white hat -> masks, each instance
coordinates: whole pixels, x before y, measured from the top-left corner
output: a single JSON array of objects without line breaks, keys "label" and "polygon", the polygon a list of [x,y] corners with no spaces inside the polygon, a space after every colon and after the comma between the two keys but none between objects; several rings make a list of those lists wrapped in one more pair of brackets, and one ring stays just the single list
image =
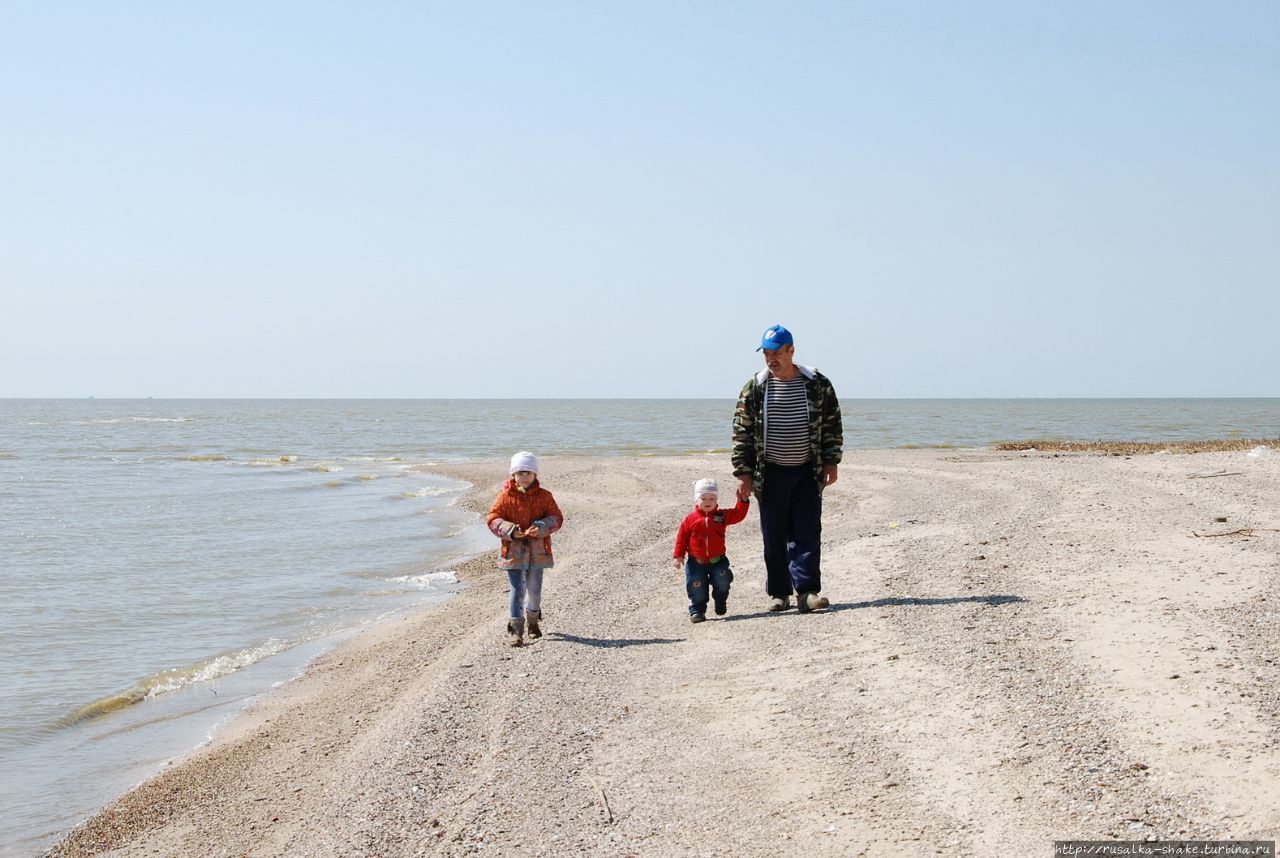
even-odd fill
[{"label": "white hat", "polygon": [[694,482],[693,497],[694,503],[699,502],[702,494],[712,494],[718,497],[719,493],[718,486],[715,480],[711,479],[701,479]]},{"label": "white hat", "polygon": [[521,451],[511,456],[509,474],[513,475],[518,471],[531,471],[536,474],[538,471],[538,463],[537,458],[533,453],[526,451]]}]

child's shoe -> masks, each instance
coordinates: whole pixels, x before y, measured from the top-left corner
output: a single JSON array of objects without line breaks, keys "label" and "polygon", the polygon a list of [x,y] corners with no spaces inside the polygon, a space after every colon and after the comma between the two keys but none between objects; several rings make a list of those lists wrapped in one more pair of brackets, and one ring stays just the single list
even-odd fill
[{"label": "child's shoe", "polygon": [[695,624],[705,622],[705,614],[701,612],[695,612],[690,614],[690,621]]},{"label": "child's shoe", "polygon": [[540,627],[541,611],[526,611],[526,621],[529,639],[539,639],[543,636]]},{"label": "child's shoe", "polygon": [[717,616],[723,616],[727,611],[727,600],[720,599],[716,599],[714,603],[714,611]]},{"label": "child's shoe", "polygon": [[779,612],[787,610],[790,606],[789,597],[773,597],[771,600],[767,609],[770,612]]},{"label": "child's shoe", "polygon": [[524,643],[523,634],[524,632],[525,620],[521,618],[511,618],[507,625],[507,629],[509,636],[508,641],[508,645],[512,647],[521,647]]}]

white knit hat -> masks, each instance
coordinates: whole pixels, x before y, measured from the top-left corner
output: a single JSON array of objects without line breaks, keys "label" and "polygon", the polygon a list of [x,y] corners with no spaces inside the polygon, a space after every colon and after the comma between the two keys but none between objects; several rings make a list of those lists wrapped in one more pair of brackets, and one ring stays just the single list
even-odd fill
[{"label": "white knit hat", "polygon": [[701,499],[701,495],[709,493],[718,496],[719,492],[718,486],[716,481],[712,479],[701,479],[694,482],[693,493],[693,499],[694,503],[698,503]]},{"label": "white knit hat", "polygon": [[533,453],[526,451],[521,451],[511,456],[509,474],[513,475],[518,471],[526,470],[531,471],[536,474],[538,471],[538,463],[537,458]]}]

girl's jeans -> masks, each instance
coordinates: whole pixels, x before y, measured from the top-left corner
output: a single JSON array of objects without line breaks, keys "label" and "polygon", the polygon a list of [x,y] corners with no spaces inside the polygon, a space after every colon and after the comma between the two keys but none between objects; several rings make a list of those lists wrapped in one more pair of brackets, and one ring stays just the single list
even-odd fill
[{"label": "girl's jeans", "polygon": [[515,618],[523,618],[526,612],[540,612],[541,591],[544,571],[541,567],[534,569],[508,569],[507,574],[511,589],[510,604],[510,617]]},{"label": "girl's jeans", "polygon": [[685,572],[687,593],[690,600],[689,614],[705,614],[709,596],[713,597],[718,605],[723,605],[728,597],[733,576],[727,557],[721,556],[714,564],[701,564],[690,555],[686,558]]}]

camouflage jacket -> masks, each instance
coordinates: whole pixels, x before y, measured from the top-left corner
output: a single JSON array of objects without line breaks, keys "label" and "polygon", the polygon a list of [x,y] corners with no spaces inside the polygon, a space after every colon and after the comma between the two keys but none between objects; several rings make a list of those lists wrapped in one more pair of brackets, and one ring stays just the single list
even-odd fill
[{"label": "camouflage jacket", "polygon": [[[748,381],[741,390],[733,421],[732,467],[735,476],[752,475],[754,494],[759,498],[764,486],[766,406],[765,389],[771,373],[763,369]],[[840,463],[842,459],[843,431],[840,406],[833,386],[825,376],[813,369],[796,364],[797,368],[805,379],[809,414],[809,437],[812,463],[820,492],[823,487],[821,471],[823,465]]]}]

